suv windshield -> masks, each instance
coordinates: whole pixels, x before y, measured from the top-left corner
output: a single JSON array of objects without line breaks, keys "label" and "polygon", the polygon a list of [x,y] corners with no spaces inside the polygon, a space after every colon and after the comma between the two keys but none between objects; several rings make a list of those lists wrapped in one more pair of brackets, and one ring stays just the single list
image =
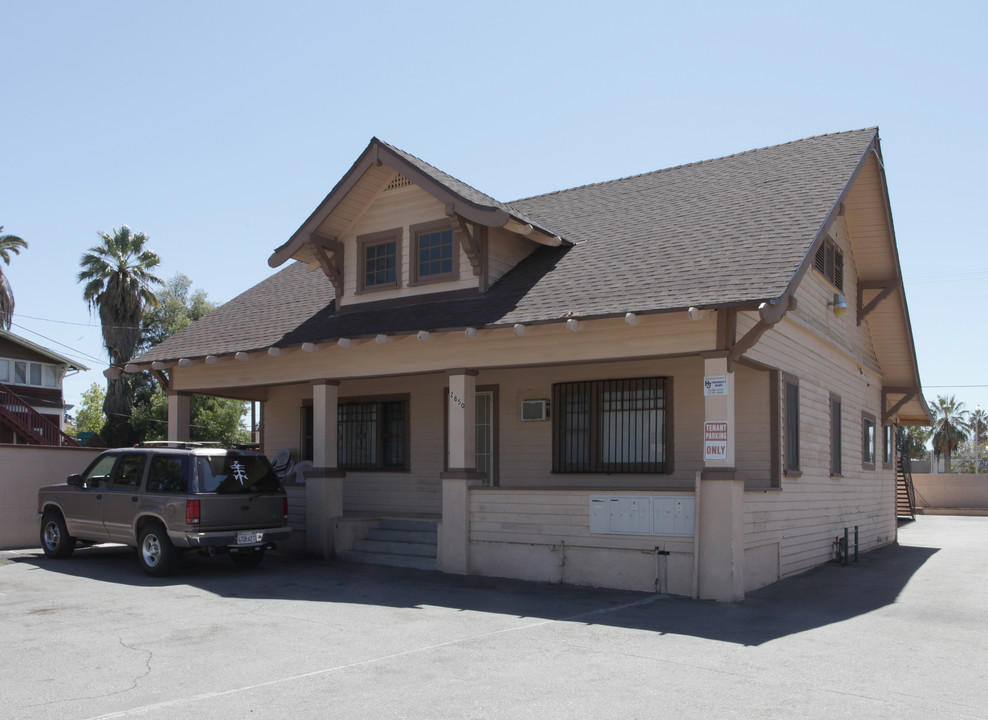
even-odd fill
[{"label": "suv windshield", "polygon": [[263,456],[228,453],[221,455],[198,456],[197,460],[199,491],[224,494],[273,492],[280,491],[281,487],[277,477]]}]

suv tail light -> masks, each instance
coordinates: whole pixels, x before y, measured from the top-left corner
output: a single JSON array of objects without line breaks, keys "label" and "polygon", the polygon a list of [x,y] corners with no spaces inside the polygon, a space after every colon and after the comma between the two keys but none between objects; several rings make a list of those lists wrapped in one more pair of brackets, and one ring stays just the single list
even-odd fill
[{"label": "suv tail light", "polygon": [[200,500],[186,500],[186,525],[198,525],[200,522]]},{"label": "suv tail light", "polygon": [[286,496],[284,499],[283,497],[283,514],[285,520],[286,518],[287,521],[288,515],[288,501]]}]

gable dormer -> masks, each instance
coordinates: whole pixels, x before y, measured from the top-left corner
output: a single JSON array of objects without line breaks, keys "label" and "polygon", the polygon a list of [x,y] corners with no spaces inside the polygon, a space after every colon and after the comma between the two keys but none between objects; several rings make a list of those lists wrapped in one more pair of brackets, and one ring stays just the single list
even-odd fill
[{"label": "gable dormer", "polygon": [[307,263],[312,270],[321,270],[333,284],[337,308],[370,301],[461,291],[482,292],[540,245],[558,246],[566,242],[535,221],[418,159],[375,138],[348,172],[295,234],[268,259],[274,268],[291,258]]}]

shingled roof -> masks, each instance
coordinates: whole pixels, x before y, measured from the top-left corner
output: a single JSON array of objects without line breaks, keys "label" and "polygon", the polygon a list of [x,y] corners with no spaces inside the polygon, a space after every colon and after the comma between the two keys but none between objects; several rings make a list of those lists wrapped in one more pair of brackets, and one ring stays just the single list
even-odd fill
[{"label": "shingled roof", "polygon": [[513,217],[526,219],[573,243],[557,247],[541,247],[481,295],[447,297],[437,294],[433,303],[417,300],[413,308],[388,302],[362,304],[336,311],[332,286],[321,272],[308,273],[304,264],[295,262],[141,356],[136,363],[253,350],[347,337],[434,330],[549,322],[574,315],[587,318],[681,310],[688,308],[751,307],[782,298],[799,276],[812,246],[831,221],[861,162],[877,143],[877,127],[815,137],[720,158],[505,203],[501,203],[391,145],[381,144],[463,199],[503,209]]}]

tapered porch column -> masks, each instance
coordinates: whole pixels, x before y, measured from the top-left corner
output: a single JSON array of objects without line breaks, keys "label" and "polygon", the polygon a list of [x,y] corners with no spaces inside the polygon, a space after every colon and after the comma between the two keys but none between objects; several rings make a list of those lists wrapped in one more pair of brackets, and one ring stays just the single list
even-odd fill
[{"label": "tapered porch column", "polygon": [[343,479],[345,475],[338,467],[338,402],[339,382],[332,380],[313,381],[313,468],[306,472],[306,542],[308,552],[322,558],[330,558],[334,553],[336,519],[343,516]]},{"label": "tapered porch column", "polygon": [[735,374],[728,371],[728,359],[725,353],[704,355],[704,389],[703,468],[698,485],[698,541],[697,588],[699,598],[730,602],[743,600],[744,596],[744,543],[743,528],[744,476],[737,472],[735,464]]},{"label": "tapered porch column", "polygon": [[463,574],[469,574],[469,488],[480,484],[484,474],[476,472],[476,414],[475,399],[477,370],[449,370],[449,390],[447,400],[448,422],[448,470],[441,475],[443,489],[442,520],[439,543],[439,568],[445,572]]},{"label": "tapered porch column", "polygon": [[167,394],[168,408],[168,441],[185,442],[190,440],[190,395],[171,391]]}]

